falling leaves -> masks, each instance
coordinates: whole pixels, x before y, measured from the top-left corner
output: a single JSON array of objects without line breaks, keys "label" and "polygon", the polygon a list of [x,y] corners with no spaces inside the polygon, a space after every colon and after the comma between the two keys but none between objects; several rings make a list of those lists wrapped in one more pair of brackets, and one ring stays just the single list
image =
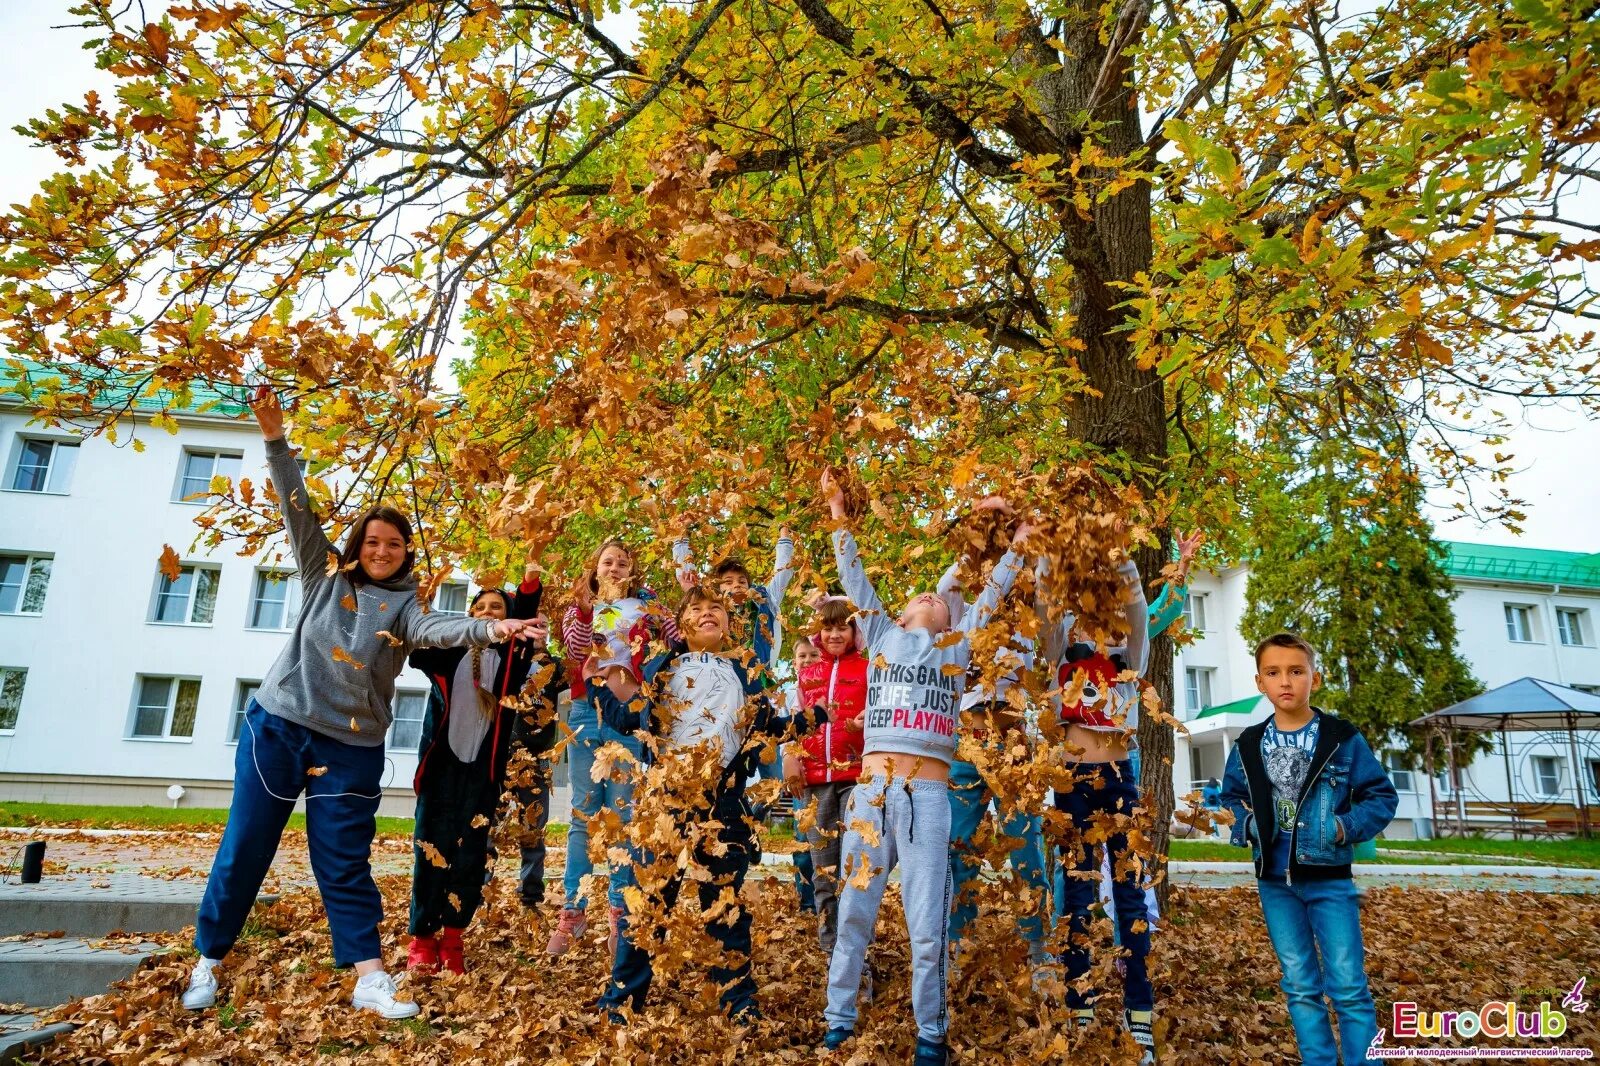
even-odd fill
[{"label": "falling leaves", "polygon": [[314,766],[307,769],[306,775],[310,777],[320,777],[328,773],[328,766]]},{"label": "falling leaves", "polygon": [[365,664],[355,659],[339,645],[334,645],[331,652],[331,657],[334,662],[344,663],[350,665],[357,670],[363,669]]},{"label": "falling leaves", "polygon": [[419,839],[415,844],[423,853],[428,862],[435,867],[442,869],[448,868],[449,864],[446,858],[433,843]]},{"label": "falling leaves", "polygon": [[159,571],[168,581],[175,582],[180,579],[182,566],[180,558],[171,545],[164,543],[158,564]]}]

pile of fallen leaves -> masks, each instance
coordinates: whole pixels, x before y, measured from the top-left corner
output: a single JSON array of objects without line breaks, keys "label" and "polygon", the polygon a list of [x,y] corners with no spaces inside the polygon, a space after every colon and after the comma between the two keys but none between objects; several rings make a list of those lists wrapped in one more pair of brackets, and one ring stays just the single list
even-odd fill
[{"label": "pile of fallen leaves", "polygon": [[[424,1007],[421,1019],[392,1023],[347,1009],[352,973],[332,969],[330,936],[315,893],[301,889],[256,912],[225,968],[218,1009],[191,1015],[177,1004],[193,958],[187,950],[159,958],[110,993],[69,1006],[56,1015],[80,1027],[45,1052],[46,1061],[86,1064],[172,1061],[285,1062],[686,1063],[905,1062],[914,1041],[907,978],[909,952],[895,887],[890,889],[872,958],[879,975],[876,1000],[864,1009],[857,1041],[829,1059],[818,1058],[827,965],[785,879],[752,881],[743,894],[756,912],[755,967],[764,1019],[748,1030],[732,1026],[715,1011],[699,953],[658,976],[646,1011],[627,1026],[610,1026],[590,1007],[606,976],[603,918],[572,953],[553,961],[542,951],[554,904],[537,917],[520,910],[510,861],[503,862],[468,941],[470,973],[404,983]],[[1369,967],[1382,1025],[1396,998],[1414,1000],[1425,1010],[1461,1010],[1532,989],[1569,988],[1600,959],[1600,897],[1378,889],[1367,895],[1363,916]],[[1161,1040],[1171,1063],[1289,1063],[1297,1061],[1274,960],[1253,889],[1180,890],[1151,954]],[[951,1037],[955,1062],[1127,1062],[1130,1048],[1114,1030],[1116,996],[1101,1002],[1099,1026],[1077,1033],[1035,996],[1010,922],[985,911],[951,976]],[[384,876],[385,942],[396,971],[403,955],[407,878]],[[1600,1017],[1570,1013],[1563,1046],[1600,1048]],[[589,913],[603,916],[603,899],[595,896]],[[1096,970],[1109,977],[1109,949]]]}]

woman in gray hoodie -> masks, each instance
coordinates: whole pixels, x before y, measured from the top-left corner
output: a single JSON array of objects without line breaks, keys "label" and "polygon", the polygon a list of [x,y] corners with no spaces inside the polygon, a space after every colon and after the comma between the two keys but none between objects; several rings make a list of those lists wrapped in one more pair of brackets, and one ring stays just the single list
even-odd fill
[{"label": "woman in gray hoodie", "polygon": [[390,723],[395,680],[414,648],[481,646],[513,639],[529,624],[515,619],[488,620],[431,614],[417,601],[411,525],[403,514],[391,507],[374,507],[353,524],[341,550],[336,551],[311,509],[303,478],[285,439],[282,408],[275,394],[263,385],[250,404],[266,441],[266,455],[302,588],[302,606],[289,639],[248,707],[236,754],[235,787],[228,821],[197,918],[196,946],[200,956],[181,1001],[191,1011],[211,1007],[217,996],[216,966],[232,948],[249,913],[299,795],[305,792],[310,860],[329,921],[336,965],[354,967],[358,975],[351,1003],[395,1020],[418,1014],[416,1003],[398,999],[394,980],[384,972],[378,931],[383,905],[371,873],[370,854],[385,762],[383,742]]}]

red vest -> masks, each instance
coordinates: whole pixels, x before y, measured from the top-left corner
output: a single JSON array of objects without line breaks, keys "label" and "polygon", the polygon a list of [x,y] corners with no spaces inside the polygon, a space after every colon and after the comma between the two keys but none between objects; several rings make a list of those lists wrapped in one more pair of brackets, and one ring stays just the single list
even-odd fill
[{"label": "red vest", "polygon": [[859,719],[866,705],[868,661],[854,646],[836,660],[824,652],[823,659],[804,668],[797,679],[801,705],[808,708],[821,704],[829,707],[830,722],[801,739],[806,785],[856,781],[860,775],[865,733],[859,728],[846,728],[845,724]]}]

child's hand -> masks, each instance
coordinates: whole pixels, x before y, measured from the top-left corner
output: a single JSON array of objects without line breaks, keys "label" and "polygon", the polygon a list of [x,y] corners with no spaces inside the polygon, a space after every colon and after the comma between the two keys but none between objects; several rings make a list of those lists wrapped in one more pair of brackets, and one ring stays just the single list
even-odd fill
[{"label": "child's hand", "polygon": [[592,654],[583,661],[582,673],[583,681],[587,682],[599,676],[603,673],[598,656]]},{"label": "child's hand", "polygon": [[573,592],[573,604],[582,611],[592,610],[594,593],[591,587],[592,571],[585,573],[584,578],[579,581]]},{"label": "child's hand", "polygon": [[846,504],[844,490],[834,475],[831,469],[825,469],[822,474],[820,482],[820,490],[829,506],[832,517],[836,520],[843,520],[846,516]]},{"label": "child's hand", "polygon": [[692,566],[684,566],[676,571],[675,577],[683,592],[687,592],[691,590],[698,584],[699,576]]},{"label": "child's hand", "polygon": [[525,636],[541,647],[548,643],[549,635],[549,624],[547,618],[541,615],[531,620],[525,630]]},{"label": "child's hand", "polygon": [[1179,538],[1178,580],[1180,584],[1186,581],[1192,563],[1196,554],[1205,541],[1205,535],[1203,531],[1197,530]]},{"label": "child's hand", "polygon": [[1036,528],[1031,521],[1023,520],[1018,526],[1013,535],[1011,544],[1013,548],[1020,548],[1023,543],[1035,532]]},{"label": "child's hand", "polygon": [[973,509],[977,511],[996,510],[1008,515],[1013,513],[1014,509],[1002,496],[992,495],[984,498],[974,505]]},{"label": "child's hand", "polygon": [[513,637],[520,636],[526,634],[530,628],[530,623],[525,619],[497,619],[493,624],[493,630],[499,641],[506,641]]},{"label": "child's hand", "polygon": [[797,799],[801,797],[804,791],[805,783],[802,760],[796,756],[786,753],[782,756],[782,774],[784,789],[792,797]]},{"label": "child's hand", "polygon": [[270,441],[283,439],[284,433],[283,410],[279,399],[271,386],[264,384],[258,386],[250,401],[250,406],[264,439]]},{"label": "child's hand", "polygon": [[539,577],[540,569],[537,563],[530,561],[525,566],[523,574],[523,584],[534,582]]},{"label": "child's hand", "polygon": [[824,590],[813,588],[806,591],[802,601],[809,610],[815,611],[819,609],[822,602],[827,598],[827,594]]}]

